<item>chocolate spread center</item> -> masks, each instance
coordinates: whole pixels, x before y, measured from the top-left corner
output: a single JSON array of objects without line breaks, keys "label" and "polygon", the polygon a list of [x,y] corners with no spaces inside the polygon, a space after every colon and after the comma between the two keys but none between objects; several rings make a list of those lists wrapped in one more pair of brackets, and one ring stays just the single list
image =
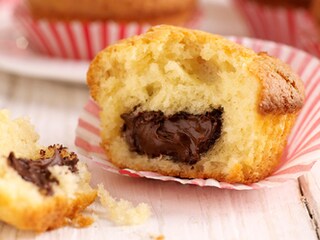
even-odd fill
[{"label": "chocolate spread center", "polygon": [[129,146],[131,151],[135,151],[139,154],[146,154],[150,157],[154,158],[163,155],[171,156],[173,160],[190,164],[194,164],[200,160],[200,154],[208,151],[209,149],[221,135],[222,119],[223,108],[218,108],[204,114],[195,115],[184,112],[179,112],[170,116],[165,116],[163,112],[159,111],[155,111],[133,112],[122,114],[121,117],[125,122],[122,129],[125,138]]},{"label": "chocolate spread center", "polygon": [[43,149],[40,153],[43,156],[39,159],[35,160],[20,158],[16,158],[13,152],[10,153],[7,159],[10,166],[16,170],[21,177],[25,180],[33,183],[41,189],[45,195],[53,195],[52,183],[59,183],[55,176],[54,178],[48,168],[55,165],[64,166],[68,166],[69,170],[73,172],[77,172],[78,170],[76,166],[78,159],[73,156],[63,158],[60,153],[58,149],[54,148],[54,155],[50,158],[44,158],[45,152]]}]

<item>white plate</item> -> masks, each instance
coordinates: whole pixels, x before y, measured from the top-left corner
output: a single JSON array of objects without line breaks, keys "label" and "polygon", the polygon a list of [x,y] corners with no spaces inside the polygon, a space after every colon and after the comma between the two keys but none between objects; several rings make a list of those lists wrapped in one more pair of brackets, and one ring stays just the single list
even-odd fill
[{"label": "white plate", "polygon": [[80,61],[64,60],[52,58],[48,58],[34,53],[30,50],[28,48],[24,50],[13,46],[10,47],[2,41],[0,39],[0,70],[28,77],[32,77],[44,79],[48,79],[57,80],[80,83],[85,83],[86,73],[88,68],[89,62],[84,61]]},{"label": "white plate", "polygon": [[72,82],[79,83],[85,83],[86,73],[88,68],[89,62],[85,61],[61,60],[61,59],[45,57],[32,52],[30,49],[19,49],[14,42],[5,42],[0,40],[0,70],[28,77],[32,77],[44,79],[48,79]]},{"label": "white plate", "polygon": [[90,62],[84,61],[64,60],[56,58],[51,58],[35,53],[29,48],[25,46],[25,40],[17,32],[12,15],[13,9],[17,2],[16,0],[0,2],[0,70],[11,73],[28,77],[32,77],[42,79],[47,79],[65,81],[79,83],[85,83],[86,73],[89,63]]}]

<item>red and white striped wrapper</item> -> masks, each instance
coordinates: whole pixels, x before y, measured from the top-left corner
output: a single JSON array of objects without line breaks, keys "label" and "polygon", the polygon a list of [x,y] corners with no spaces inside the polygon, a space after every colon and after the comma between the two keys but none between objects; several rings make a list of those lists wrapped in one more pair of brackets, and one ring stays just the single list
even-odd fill
[{"label": "red and white striped wrapper", "polygon": [[119,169],[109,162],[104,153],[104,150],[99,146],[100,142],[100,138],[99,134],[100,130],[99,107],[92,99],[85,106],[79,120],[76,135],[75,143],[78,149],[78,153],[84,156],[107,171],[127,175],[133,177],[142,177],[166,181],[175,181],[184,184],[191,184],[201,186],[211,186],[220,188],[242,190],[257,189],[276,186],[283,182],[297,178],[310,170],[316,161],[320,159],[320,61],[316,58],[304,52],[285,45],[277,44],[273,42],[244,38],[230,37],[231,40],[250,48],[257,52],[266,51],[271,55],[279,58],[290,65],[301,77],[304,81],[306,94],[306,98],[304,106],[288,139],[288,143],[281,160],[280,166],[272,175],[261,181],[250,185],[238,184],[231,184],[223,182],[219,182],[213,179],[184,179],[161,175],[157,173],[144,171],[137,171],[129,169]]},{"label": "red and white striped wrapper", "polygon": [[[22,32],[28,40],[32,49],[36,51],[51,57],[55,57],[71,59],[78,59],[89,60],[93,59],[96,54],[107,46],[116,42],[121,39],[144,33],[150,28],[150,25],[136,22],[121,23],[113,21],[89,21],[85,22],[81,21],[50,21],[43,19],[33,19],[26,6],[22,3],[17,5],[15,11],[15,17]],[[185,27],[192,28],[196,28],[198,25],[202,15],[200,11],[195,11],[194,15],[185,25]]]},{"label": "red and white striped wrapper", "polygon": [[316,25],[314,25],[312,30],[307,31],[303,32],[303,36],[300,40],[301,44],[301,47],[306,51],[320,58],[320,35],[319,33],[320,31],[317,30]]},{"label": "red and white striped wrapper", "polygon": [[251,36],[256,38],[270,40],[294,46],[299,48],[303,48],[301,41],[305,36],[303,33],[307,31],[312,31],[313,27],[313,20],[309,10],[302,8],[291,8],[272,6],[255,2],[251,0],[233,0],[234,4],[244,17],[251,32]]}]

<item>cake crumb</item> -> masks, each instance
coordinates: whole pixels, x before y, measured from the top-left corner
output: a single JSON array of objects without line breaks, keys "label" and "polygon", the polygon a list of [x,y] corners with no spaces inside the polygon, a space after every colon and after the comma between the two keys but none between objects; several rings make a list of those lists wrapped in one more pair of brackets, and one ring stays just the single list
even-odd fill
[{"label": "cake crumb", "polygon": [[165,236],[161,234],[157,236],[152,235],[150,236],[152,240],[165,240]]},{"label": "cake crumb", "polygon": [[100,200],[101,205],[107,209],[108,213],[108,218],[113,222],[118,225],[136,225],[144,223],[146,220],[150,218],[151,214],[151,210],[149,205],[145,203],[139,203],[135,208],[132,203],[126,200],[122,199],[117,200],[110,195],[108,191],[105,190],[102,184],[98,184],[98,196]]},{"label": "cake crumb", "polygon": [[78,228],[82,228],[90,226],[93,224],[94,220],[91,216],[86,216],[82,214],[79,214],[72,219],[72,224],[70,224],[74,227]]}]

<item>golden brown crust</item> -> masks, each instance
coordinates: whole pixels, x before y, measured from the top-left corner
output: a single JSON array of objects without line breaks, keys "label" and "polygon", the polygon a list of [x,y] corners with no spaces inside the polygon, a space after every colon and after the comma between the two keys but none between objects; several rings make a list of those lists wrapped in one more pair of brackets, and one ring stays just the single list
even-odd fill
[{"label": "golden brown crust", "polygon": [[228,174],[217,173],[213,173],[195,172],[191,166],[187,166],[179,171],[174,171],[176,170],[169,171],[156,168],[150,168],[149,166],[145,166],[143,169],[134,167],[136,165],[129,166],[120,164],[116,161],[114,161],[107,155],[109,160],[116,166],[122,169],[129,168],[138,171],[145,171],[156,172],[165,176],[171,176],[180,178],[191,179],[195,178],[204,179],[214,179],[221,182],[236,183],[241,183],[248,184],[256,182],[268,176],[272,173],[279,162],[278,159],[271,164],[267,164],[262,167],[252,175],[250,171],[245,171],[242,165],[238,164],[233,167]]},{"label": "golden brown crust", "polygon": [[273,57],[270,57],[267,53],[261,52],[254,61],[250,69],[261,81],[263,86],[259,108],[260,112],[264,114],[270,114],[268,113],[279,114],[292,113],[296,112],[300,110],[303,104],[304,100],[304,89],[303,84],[299,76],[293,72],[291,68],[286,64],[279,60]]},{"label": "golden brown crust", "polygon": [[39,232],[50,230],[67,225],[70,225],[75,217],[95,200],[96,196],[96,191],[94,190],[86,193],[78,194],[74,200],[62,197],[53,197],[49,198],[41,205],[33,207],[19,207],[19,203],[15,202],[13,203],[11,199],[7,199],[6,195],[1,196],[1,203],[7,203],[6,209],[6,213],[11,213],[1,217],[6,222],[20,229],[27,230],[31,230]]},{"label": "golden brown crust", "polygon": [[82,214],[77,214],[72,220],[72,225],[73,227],[82,228],[87,227],[93,224],[94,222],[94,221],[93,217],[89,216],[86,216]]},{"label": "golden brown crust", "polygon": [[86,0],[81,1],[73,0],[48,0],[44,1],[40,0],[28,0],[33,16],[40,18],[71,20],[77,19],[80,20],[111,20],[127,22],[130,21],[147,22],[153,24],[165,23],[170,24],[181,23],[186,21],[194,11],[196,7],[197,0],[171,0],[169,5],[166,0],[121,0],[117,1],[99,0],[94,1]]},{"label": "golden brown crust", "polygon": [[161,235],[155,237],[154,240],[165,240],[165,236],[161,234]]}]

